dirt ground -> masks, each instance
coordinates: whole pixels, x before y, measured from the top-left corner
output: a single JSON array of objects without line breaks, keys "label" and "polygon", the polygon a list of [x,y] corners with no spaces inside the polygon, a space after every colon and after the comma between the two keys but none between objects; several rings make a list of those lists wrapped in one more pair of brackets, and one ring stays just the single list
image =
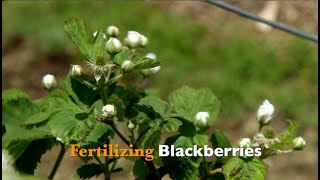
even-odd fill
[{"label": "dirt ground", "polygon": [[[14,47],[3,47],[2,64],[2,81],[3,88],[18,88],[27,92],[31,98],[38,98],[47,94],[39,86],[41,74],[51,73],[56,75],[57,79],[61,79],[68,73],[70,66],[63,61],[63,57],[44,57],[40,60],[36,58],[32,51],[19,45],[21,40],[17,39]],[[277,157],[273,157],[267,160],[270,167],[267,179],[272,180],[282,179],[299,180],[304,180],[317,179],[318,175],[318,150],[317,145],[318,141],[317,137],[318,133],[315,129],[307,128],[298,133],[311,140],[303,151]],[[218,19],[207,17],[225,17],[224,21],[247,21],[247,20],[212,6],[208,6],[208,4],[198,2],[167,1],[163,2],[156,2],[160,7],[169,9],[170,12],[183,14],[198,22],[202,23],[208,27],[212,27]],[[303,25],[310,32],[318,32],[318,1],[308,1],[308,3],[304,3],[285,1],[281,3],[278,17],[278,21],[299,26]],[[235,124],[230,121],[226,121],[222,124],[223,120],[219,119],[217,125],[213,128],[218,128],[224,131],[231,140],[234,145],[241,137],[252,136],[257,128],[257,123],[255,123],[255,111],[247,114],[248,123]],[[71,180],[74,172],[83,163],[80,159],[70,157],[67,152],[57,173],[55,179],[67,180]],[[48,176],[59,151],[59,147],[55,147],[45,154],[41,160],[41,163],[35,173],[44,178]],[[258,14],[265,5],[264,1],[257,1],[253,4],[248,1],[232,1],[233,4]],[[133,179],[133,175],[129,173],[132,165],[128,160],[121,159],[118,164],[128,166],[128,171],[114,174],[111,179]],[[273,127],[277,127],[278,132],[286,127],[285,122],[279,119],[285,119],[279,114],[272,123]],[[280,36],[283,32],[274,32]],[[300,15],[294,17],[295,13]],[[92,179],[103,179],[102,177]],[[210,134],[211,129],[206,133]],[[119,138],[114,140],[118,142]],[[287,12],[291,10],[291,14]]]}]

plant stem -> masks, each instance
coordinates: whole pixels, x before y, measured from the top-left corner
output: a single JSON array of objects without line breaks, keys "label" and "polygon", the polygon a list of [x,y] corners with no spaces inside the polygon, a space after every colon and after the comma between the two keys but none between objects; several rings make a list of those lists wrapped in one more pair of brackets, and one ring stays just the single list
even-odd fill
[{"label": "plant stem", "polygon": [[135,141],[136,144],[142,137],[144,135],[148,132],[149,129],[150,131],[150,128],[147,128],[144,132],[143,131]]},{"label": "plant stem", "polygon": [[62,160],[65,153],[65,148],[63,144],[61,143],[60,142],[61,149],[56,161],[52,170],[48,178],[48,179],[52,180]]},{"label": "plant stem", "polygon": [[[153,163],[153,162],[145,160],[145,158],[141,157],[142,161],[143,160],[150,170],[151,171],[150,176],[149,178],[152,179],[156,179],[156,180],[160,179],[160,177],[159,173],[156,168],[154,164]],[[118,129],[115,124],[113,120],[110,120],[106,122],[107,124],[111,126],[118,136],[129,146],[131,144],[130,141],[130,140],[123,135]],[[135,145],[137,144],[132,144],[133,145],[133,149],[137,149],[139,148]]]},{"label": "plant stem", "polygon": [[210,170],[210,174],[211,176],[217,173],[222,172],[222,168],[218,168],[216,169],[215,169],[211,171]]},{"label": "plant stem", "polygon": [[205,175],[206,177],[209,173],[209,170],[207,162],[204,156],[203,157],[204,162],[203,160],[204,164],[205,162]]},{"label": "plant stem", "polygon": [[259,132],[261,132],[264,126],[265,125],[263,125],[259,123]]},{"label": "plant stem", "polygon": [[95,159],[99,164],[104,174],[106,179],[108,179],[106,178],[111,176],[108,176],[109,172],[108,174],[108,169],[105,168],[104,165],[98,157],[94,154],[94,156],[93,156]]},{"label": "plant stem", "polygon": [[[145,158],[141,157],[142,161],[143,160],[150,170],[151,171],[149,175],[148,179],[151,179],[160,180],[160,176],[159,173],[156,168],[153,162],[145,160]],[[129,146],[131,144],[129,139],[124,136],[118,129],[115,124],[113,120],[109,119],[110,120],[104,121],[104,122],[112,127],[112,128],[115,132],[122,140],[123,141]],[[99,81],[99,85],[101,100],[102,98],[103,105],[106,105],[107,103],[107,93],[105,88],[104,87],[103,81]],[[133,149],[138,149],[138,148],[134,142],[133,145]],[[107,179],[107,175],[105,178]]]}]

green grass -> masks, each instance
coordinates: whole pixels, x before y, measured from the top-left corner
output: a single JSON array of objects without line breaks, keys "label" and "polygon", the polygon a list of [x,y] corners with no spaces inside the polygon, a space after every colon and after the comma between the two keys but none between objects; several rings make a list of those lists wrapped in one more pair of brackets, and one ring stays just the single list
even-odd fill
[{"label": "green grass", "polygon": [[[299,121],[300,125],[314,127],[318,124],[318,67],[317,51],[312,42],[299,39],[295,37],[278,39],[271,34],[264,35],[254,32],[250,22],[241,23],[237,22],[217,22],[217,25],[209,29],[196,22],[192,21],[186,17],[171,14],[150,2],[134,1],[105,3],[107,2],[70,2],[66,3],[50,1],[51,2],[6,2],[2,5],[3,13],[3,38],[2,45],[6,46],[13,37],[22,36],[26,42],[24,46],[33,50],[41,55],[67,54],[76,55],[78,51],[69,51],[75,49],[63,29],[63,22],[69,17],[78,17],[86,20],[90,30],[95,31],[99,26],[103,28],[112,24],[118,26],[121,32],[121,39],[125,36],[127,30],[136,30],[149,37],[150,44],[147,49],[157,54],[158,58],[162,63],[162,70],[156,75],[151,77],[149,87],[161,89],[161,97],[166,98],[168,93],[178,88],[184,84],[197,88],[208,87],[215,93],[222,103],[219,119],[244,120],[250,112],[254,112],[266,97],[276,106],[277,112],[287,118]],[[75,56],[70,62],[76,61],[80,58]]]}]

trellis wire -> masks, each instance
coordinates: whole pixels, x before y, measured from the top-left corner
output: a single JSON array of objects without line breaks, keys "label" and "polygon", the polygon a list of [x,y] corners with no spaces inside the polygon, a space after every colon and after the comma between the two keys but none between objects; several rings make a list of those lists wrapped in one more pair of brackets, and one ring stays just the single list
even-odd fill
[{"label": "trellis wire", "polygon": [[236,7],[222,1],[218,0],[206,0],[206,2],[217,6],[225,10],[230,11],[239,15],[255,21],[256,21],[269,25],[273,27],[281,30],[295,35],[312,41],[317,42],[318,42],[318,37],[315,35],[306,33],[294,28],[278,23],[265,19],[254,14]]}]

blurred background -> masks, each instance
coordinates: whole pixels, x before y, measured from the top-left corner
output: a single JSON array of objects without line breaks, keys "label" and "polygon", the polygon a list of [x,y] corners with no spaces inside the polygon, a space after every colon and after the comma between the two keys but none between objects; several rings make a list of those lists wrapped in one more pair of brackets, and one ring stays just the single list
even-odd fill
[{"label": "blurred background", "polygon": [[[155,53],[162,63],[160,71],[149,79],[147,88],[159,89],[160,96],[165,100],[170,92],[186,85],[196,88],[208,87],[213,91],[221,102],[221,110],[215,128],[222,129],[235,145],[242,137],[250,137],[255,134],[258,125],[255,121],[255,112],[264,99],[268,99],[275,105],[276,113],[271,125],[280,133],[287,125],[287,120],[295,120],[299,127],[298,135],[303,136],[307,142],[307,147],[302,151],[268,159],[269,169],[268,179],[308,180],[317,178],[318,138],[318,44],[275,29],[268,28],[204,2],[196,1],[81,1],[66,2],[62,1],[4,1],[2,5],[2,89],[17,88],[27,92],[33,100],[47,95],[40,85],[42,76],[48,73],[55,75],[58,80],[62,80],[67,74],[71,64],[85,64],[79,52],[64,31],[64,21],[71,17],[83,18],[92,33],[100,27],[105,28],[109,25],[118,26],[122,38],[130,30],[135,30],[147,36],[150,40],[146,51]],[[318,34],[318,0],[310,1],[253,1],[225,1],[236,6],[268,18],[297,28],[309,33]],[[54,179],[72,179],[74,172],[82,163],[80,159],[68,157],[67,153]],[[47,177],[57,156],[59,148],[55,147],[43,157],[36,172],[38,176]],[[132,163],[124,160],[119,163],[128,167],[127,171],[112,175],[114,179],[132,178],[130,172]],[[211,134],[212,128],[206,133]]]}]

